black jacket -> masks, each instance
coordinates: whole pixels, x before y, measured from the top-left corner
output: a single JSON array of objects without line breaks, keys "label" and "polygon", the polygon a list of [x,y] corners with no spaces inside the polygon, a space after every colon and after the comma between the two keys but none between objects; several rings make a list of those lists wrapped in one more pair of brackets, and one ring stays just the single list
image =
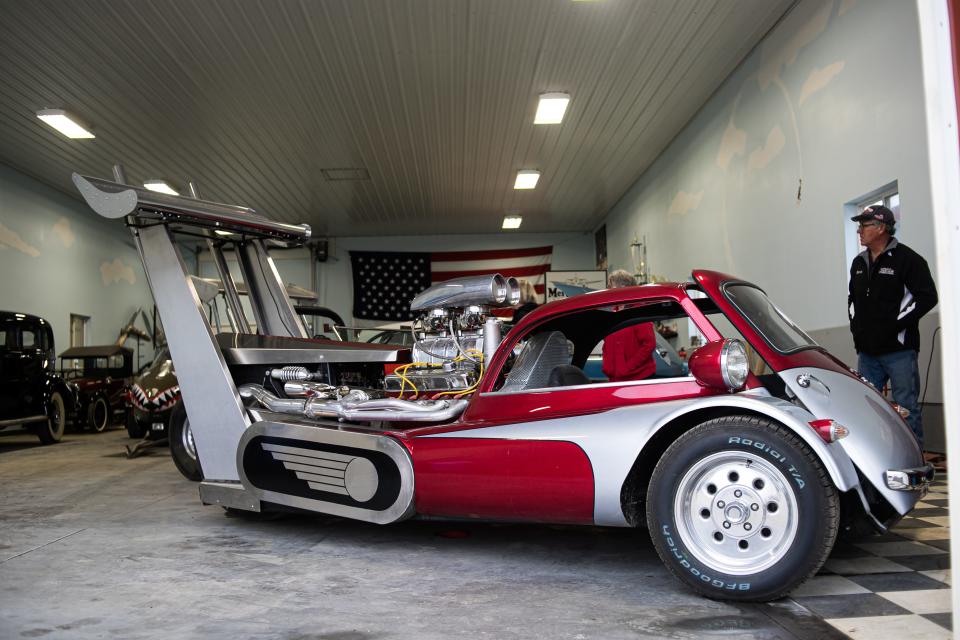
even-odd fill
[{"label": "black jacket", "polygon": [[870,261],[869,249],[857,256],[851,264],[848,301],[848,313],[856,350],[869,355],[879,355],[907,349],[920,350],[918,320],[938,303],[937,292],[926,261],[914,251],[894,238],[875,261]]}]

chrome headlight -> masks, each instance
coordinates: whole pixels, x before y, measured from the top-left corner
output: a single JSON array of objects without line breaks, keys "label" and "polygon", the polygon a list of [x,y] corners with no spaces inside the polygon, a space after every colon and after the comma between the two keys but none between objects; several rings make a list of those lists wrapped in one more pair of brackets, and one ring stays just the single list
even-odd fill
[{"label": "chrome headlight", "polygon": [[743,343],[735,339],[724,340],[720,356],[721,371],[724,383],[731,390],[740,389],[745,383],[750,372],[747,354]]}]

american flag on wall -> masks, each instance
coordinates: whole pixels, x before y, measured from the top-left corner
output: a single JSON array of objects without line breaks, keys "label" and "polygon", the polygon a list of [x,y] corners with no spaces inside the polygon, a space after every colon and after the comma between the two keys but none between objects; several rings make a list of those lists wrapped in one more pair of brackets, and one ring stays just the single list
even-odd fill
[{"label": "american flag on wall", "polygon": [[538,304],[544,301],[544,274],[551,269],[552,246],[517,249],[440,252],[378,252],[350,251],[354,288],[353,316],[358,319],[392,322],[410,320],[413,316],[408,306],[414,296],[434,283],[461,277],[497,273],[529,282],[536,292]]}]

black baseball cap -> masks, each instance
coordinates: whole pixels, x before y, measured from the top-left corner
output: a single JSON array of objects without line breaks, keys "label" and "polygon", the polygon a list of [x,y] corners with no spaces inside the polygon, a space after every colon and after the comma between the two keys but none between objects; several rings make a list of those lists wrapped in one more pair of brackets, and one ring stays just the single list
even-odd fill
[{"label": "black baseball cap", "polygon": [[873,205],[865,208],[859,215],[851,217],[852,221],[856,222],[871,221],[876,220],[889,225],[895,225],[896,223],[893,212],[888,208],[882,205]]}]

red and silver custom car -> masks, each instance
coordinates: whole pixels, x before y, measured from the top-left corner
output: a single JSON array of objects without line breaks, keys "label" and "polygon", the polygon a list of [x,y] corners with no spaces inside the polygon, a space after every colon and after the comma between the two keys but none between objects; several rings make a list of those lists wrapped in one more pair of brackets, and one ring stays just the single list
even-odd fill
[{"label": "red and silver custom car", "polygon": [[[205,503],[252,511],[293,508],[385,524],[419,516],[646,528],[665,565],[689,587],[712,598],[763,600],[781,597],[818,570],[841,532],[871,525],[880,532],[910,511],[933,477],[898,409],[795,326],[758,287],[723,273],[694,270],[691,281],[600,291],[544,305],[504,335],[491,309],[517,301],[516,283],[495,274],[434,285],[413,299],[413,347],[335,342],[308,338],[267,253],[266,240],[294,244],[308,240],[309,227],[273,222],[245,208],[159,194],[121,184],[75,175],[74,182],[91,207],[106,217],[125,218],[134,233],[167,334],[203,475],[199,493]],[[615,332],[658,320],[693,327],[708,341],[691,356],[688,374],[594,383],[581,370],[595,345]],[[222,252],[232,243],[249,290],[253,319],[227,290],[240,332],[212,335],[172,234],[184,230],[204,234],[227,289],[233,285]]]}]

